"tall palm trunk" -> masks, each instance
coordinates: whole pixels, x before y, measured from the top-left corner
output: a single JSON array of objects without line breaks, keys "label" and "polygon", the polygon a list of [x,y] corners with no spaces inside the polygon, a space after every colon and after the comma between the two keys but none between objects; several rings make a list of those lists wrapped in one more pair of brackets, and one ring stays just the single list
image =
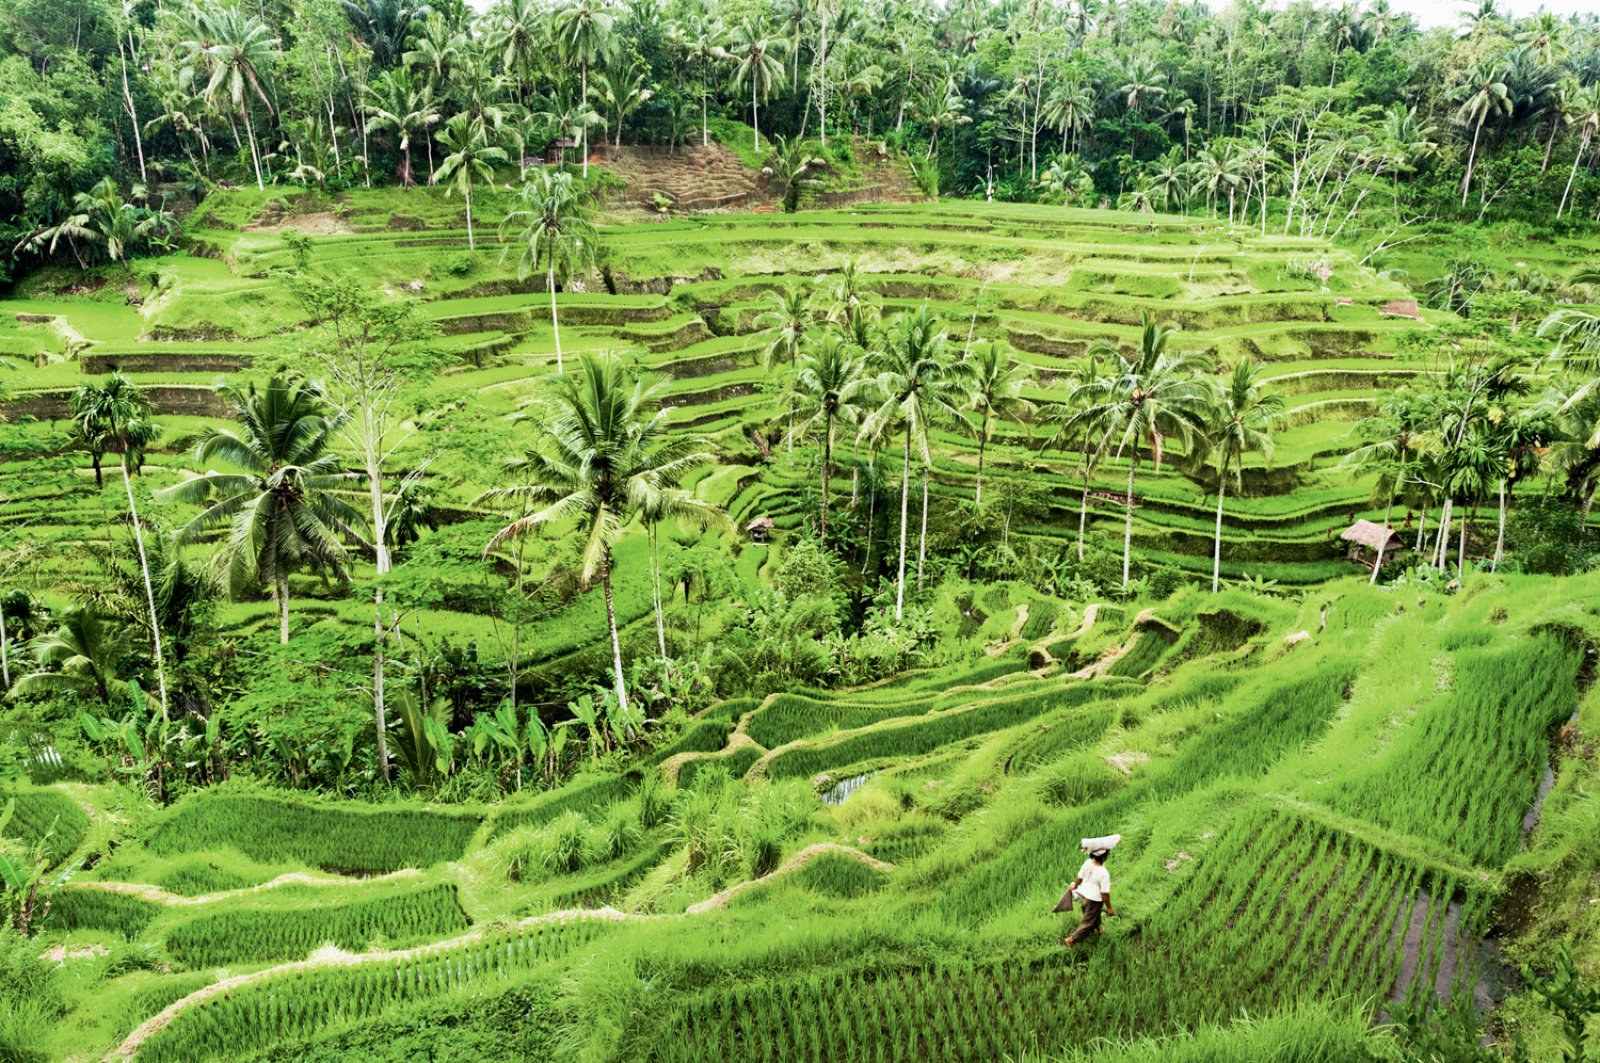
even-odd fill
[{"label": "tall palm trunk", "polygon": [[612,566],[610,552],[608,548],[601,570],[609,631],[612,648],[616,691],[619,710],[626,712],[628,705],[623,674],[623,667],[619,636],[614,606],[611,576]]},{"label": "tall palm trunk", "polygon": [[908,423],[905,433],[902,468],[902,483],[896,605],[895,618],[897,622],[903,618],[903,613],[909,506],[909,465],[911,434],[911,429]]},{"label": "tall palm trunk", "polygon": [[132,488],[126,453],[121,461],[121,468],[149,611],[155,663],[163,722],[168,721],[170,714],[159,619],[153,592],[153,585],[139,517]]},{"label": "tall palm trunk", "polygon": [[1425,532],[1428,509],[1426,505],[1424,505],[1419,515],[1418,531],[1414,551],[1418,553],[1422,551],[1425,540]]},{"label": "tall palm trunk", "polygon": [[1443,504],[1440,521],[1438,541],[1434,553],[1436,566],[1442,570],[1447,565],[1449,540],[1453,517],[1453,498],[1446,497]]},{"label": "tall palm trunk", "polygon": [[1080,503],[1080,514],[1078,526],[1077,545],[1077,555],[1080,562],[1084,559],[1085,547],[1085,538],[1087,507],[1087,499],[1090,487],[1089,473],[1086,466]]},{"label": "tall palm trunk", "polygon": [[380,578],[392,570],[392,562],[387,542],[387,517],[383,497],[380,465],[375,461],[368,469],[370,500],[373,517],[375,568],[380,581],[374,593],[374,632],[373,695],[375,730],[381,773],[386,783],[392,780],[392,770],[387,742],[386,700],[386,672],[384,595]]},{"label": "tall palm trunk", "polygon": [[264,185],[257,146],[253,131],[253,125],[251,115],[251,108],[247,100],[243,108],[246,128],[254,169],[258,184],[258,190],[264,191]]},{"label": "tall palm trunk", "polygon": [[1495,572],[1503,557],[1507,510],[1507,481],[1503,479],[1499,482],[1498,495],[1498,523],[1496,543],[1495,549],[1491,563],[1491,572]]},{"label": "tall palm trunk", "polygon": [[929,503],[929,479],[930,473],[928,465],[924,465],[922,480],[922,507],[917,568],[917,583],[919,592],[923,587],[927,524]]},{"label": "tall palm trunk", "polygon": [[551,315],[559,374],[563,373],[563,362],[557,311],[555,276],[552,261],[547,272],[547,284],[550,302]]},{"label": "tall palm trunk", "polygon": [[1125,500],[1125,521],[1124,552],[1122,574],[1122,587],[1125,592],[1130,581],[1132,517],[1134,484],[1137,465],[1137,449],[1131,453]]},{"label": "tall palm trunk", "polygon": [[1467,165],[1462,184],[1461,206],[1464,210],[1466,205],[1475,161],[1475,157],[1483,124],[1483,118],[1481,117],[1476,125]]},{"label": "tall palm trunk", "polygon": [[1390,490],[1382,525],[1385,535],[1379,546],[1373,568],[1369,578],[1369,585],[1375,584],[1382,566],[1389,535],[1389,528],[1394,502],[1394,494],[1392,489]]},{"label": "tall palm trunk", "polygon": [[1464,580],[1465,572],[1465,554],[1468,528],[1470,521],[1464,514],[1460,522],[1458,557],[1458,580]]},{"label": "tall palm trunk", "polygon": [[1555,217],[1559,219],[1563,214],[1568,201],[1573,183],[1581,161],[1589,146],[1593,132],[1591,127],[1586,126],[1567,182]]},{"label": "tall palm trunk", "polygon": [[275,581],[275,594],[279,617],[280,645],[287,645],[289,641],[289,612],[288,607],[289,593],[287,572],[280,570]]},{"label": "tall palm trunk", "polygon": [[1212,593],[1217,593],[1219,589],[1220,577],[1220,558],[1223,522],[1226,476],[1225,472],[1219,477],[1218,494],[1218,501],[1216,513],[1212,587]]},{"label": "tall palm trunk", "polygon": [[660,654],[664,661],[667,656],[664,625],[664,602],[661,589],[657,531],[655,523],[650,523],[648,530],[648,538],[651,584]]},{"label": "tall palm trunk", "polygon": [[824,543],[826,539],[829,498],[829,489],[833,435],[833,419],[831,413],[826,419],[823,460],[821,474],[821,515],[819,536]]},{"label": "tall palm trunk", "polygon": [[464,196],[465,202],[467,230],[469,239],[469,251],[475,250],[475,243],[473,225],[471,186],[469,182],[465,187]]},{"label": "tall palm trunk", "polygon": [[977,470],[975,492],[975,508],[981,508],[981,501],[984,465],[990,415],[989,407],[985,405],[980,431]]},{"label": "tall palm trunk", "polygon": [[[587,179],[589,168],[588,122],[586,118],[580,126],[582,158],[582,176]],[[581,89],[580,106],[586,107],[588,94],[587,89],[587,80],[588,66],[586,62],[581,65]]]},{"label": "tall palm trunk", "polygon": [[752,113],[753,147],[758,153],[760,149],[759,132],[758,101],[757,97],[756,86],[754,77],[752,77]]}]

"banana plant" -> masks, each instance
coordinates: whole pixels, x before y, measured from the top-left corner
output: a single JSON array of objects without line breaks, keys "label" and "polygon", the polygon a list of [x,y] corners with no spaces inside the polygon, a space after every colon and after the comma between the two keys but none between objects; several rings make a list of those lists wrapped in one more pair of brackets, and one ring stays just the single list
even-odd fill
[{"label": "banana plant", "polygon": [[602,728],[603,704],[596,703],[595,699],[590,694],[585,694],[575,700],[568,702],[567,708],[573,714],[576,722],[581,722],[586,729],[591,759],[598,758],[598,747],[605,734]]},{"label": "banana plant", "polygon": [[3,897],[6,913],[6,924],[27,936],[33,923],[44,918],[50,910],[53,893],[68,880],[77,869],[76,864],[63,870],[47,882],[50,859],[48,845],[55,832],[54,822],[33,845],[7,837],[6,832],[15,811],[15,799],[9,799],[0,815],[0,884],[4,890]]}]

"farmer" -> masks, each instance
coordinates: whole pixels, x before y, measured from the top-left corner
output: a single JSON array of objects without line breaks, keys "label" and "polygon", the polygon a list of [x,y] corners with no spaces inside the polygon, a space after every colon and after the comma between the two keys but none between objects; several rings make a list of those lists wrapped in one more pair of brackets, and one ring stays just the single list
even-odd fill
[{"label": "farmer", "polygon": [[1110,847],[1100,847],[1092,850],[1080,869],[1069,893],[1079,898],[1083,903],[1082,922],[1062,941],[1063,945],[1070,948],[1101,929],[1102,914],[1115,917],[1116,913],[1111,904],[1111,880],[1105,865]]}]

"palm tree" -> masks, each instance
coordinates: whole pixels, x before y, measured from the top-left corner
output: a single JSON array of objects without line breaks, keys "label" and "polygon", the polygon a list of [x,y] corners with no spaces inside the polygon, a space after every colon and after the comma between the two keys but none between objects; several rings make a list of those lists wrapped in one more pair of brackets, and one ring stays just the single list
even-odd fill
[{"label": "palm tree", "polygon": [[[119,372],[114,372],[102,386],[88,383],[79,386],[72,395],[71,408],[76,430],[82,437],[95,439],[100,450],[118,454],[145,593],[163,721],[170,717],[159,613],[140,518],[131,484],[131,476],[140,469],[145,450],[159,436],[159,429],[153,421],[151,404],[143,392]],[[100,483],[98,460],[96,464],[97,487]]]},{"label": "palm tree", "polygon": [[1463,125],[1472,125],[1474,133],[1461,189],[1461,207],[1465,209],[1482,128],[1491,116],[1511,114],[1512,102],[1502,66],[1484,59],[1470,69],[1461,83],[1454,88],[1450,97],[1459,104],[1454,118]]},{"label": "palm tree", "polygon": [[915,106],[914,116],[930,130],[930,141],[924,157],[938,160],[938,139],[940,131],[972,122],[971,116],[965,113],[965,102],[961,96],[941,82],[920,97]]},{"label": "palm tree", "polygon": [[992,418],[997,414],[1008,417],[1026,416],[1033,408],[1033,404],[1022,397],[1023,390],[1033,384],[1032,376],[1027,367],[1015,360],[993,340],[966,355],[957,367],[957,375],[968,394],[966,408],[980,415],[979,424],[971,427],[978,441],[978,455],[975,488],[975,507],[981,507],[984,465],[986,448],[991,436]]},{"label": "palm tree", "polygon": [[1567,103],[1567,122],[1580,125],[1580,141],[1556,216],[1558,220],[1564,213],[1579,166],[1591,147],[1597,131],[1600,131],[1600,83],[1581,88],[1572,94]]},{"label": "palm tree", "polygon": [[790,438],[808,435],[820,426],[823,443],[821,478],[821,505],[819,539],[826,541],[830,497],[829,493],[835,426],[840,423],[851,424],[857,421],[868,383],[864,360],[859,352],[837,335],[829,334],[816,343],[807,344],[801,356],[790,390],[801,411],[800,419],[790,430]]},{"label": "palm tree", "polygon": [[40,693],[71,693],[92,697],[109,704],[111,691],[123,681],[118,667],[130,649],[128,632],[108,619],[82,605],[62,613],[58,628],[33,640],[32,651],[41,668],[18,679],[9,692],[12,696]]},{"label": "palm tree", "polygon": [[[174,227],[172,216],[167,212],[138,206],[124,198],[114,180],[109,176],[101,179],[86,192],[74,193],[71,212],[55,224],[38,229],[23,237],[15,246],[14,252],[44,250],[53,255],[63,238],[67,241],[80,265],[86,265],[78,250],[79,242],[102,245],[110,261],[126,264],[129,255],[136,247],[170,234]],[[142,186],[135,186],[135,196],[143,195]]]},{"label": "palm tree", "polygon": [[523,207],[508,214],[501,226],[501,235],[513,227],[521,226],[513,244],[521,249],[517,268],[519,279],[525,279],[544,263],[559,374],[564,371],[556,298],[557,282],[565,283],[577,272],[592,264],[598,247],[598,234],[586,215],[591,194],[568,173],[544,170],[523,186],[518,196]]},{"label": "palm tree", "polygon": [[782,82],[783,65],[779,57],[786,49],[786,41],[766,36],[756,19],[748,18],[734,26],[729,32],[728,43],[722,52],[736,63],[731,78],[732,91],[740,92],[748,85],[752,107],[753,149],[760,152],[759,104],[770,97],[775,86]]},{"label": "palm tree", "polygon": [[777,362],[795,363],[809,330],[816,321],[808,294],[798,285],[791,284],[782,289],[767,291],[763,309],[754,320],[755,328],[767,339],[761,354],[762,365],[769,369]]},{"label": "palm tree", "polygon": [[1084,559],[1088,495],[1094,471],[1106,454],[1110,433],[1106,409],[1101,399],[1107,381],[1100,366],[1116,361],[1116,347],[1103,339],[1089,344],[1085,357],[1074,362],[1064,375],[1065,391],[1063,399],[1046,407],[1045,417],[1062,425],[1041,449],[1047,450],[1053,446],[1078,449],[1082,483],[1077,540],[1077,555],[1080,562]]},{"label": "palm tree", "polygon": [[486,42],[489,48],[499,53],[500,65],[515,79],[518,102],[526,103],[528,85],[545,44],[544,14],[536,0],[508,0],[500,9]]},{"label": "palm tree", "polygon": [[1115,439],[1117,456],[1127,453],[1129,465],[1125,503],[1123,590],[1130,583],[1132,520],[1135,480],[1139,464],[1141,444],[1148,448],[1158,475],[1167,436],[1174,435],[1187,444],[1202,439],[1207,387],[1198,375],[1206,366],[1202,356],[1168,350],[1177,328],[1143,315],[1139,348],[1131,354],[1115,351],[1112,373],[1102,378],[1082,414],[1086,422],[1105,425],[1108,443]]},{"label": "palm tree", "polygon": [[384,71],[378,78],[364,86],[366,101],[363,108],[369,119],[367,126],[369,131],[392,129],[396,135],[399,158],[397,175],[404,189],[415,186],[411,156],[411,138],[420,135],[425,136],[440,119],[440,112],[434,101],[431,87],[414,83],[410,73],[402,68]]},{"label": "palm tree", "polygon": [[186,503],[209,503],[206,509],[177,532],[179,543],[190,543],[214,528],[229,526],[218,560],[227,574],[230,593],[237,595],[257,583],[271,584],[277,604],[281,645],[289,641],[289,574],[305,564],[346,576],[344,539],[359,539],[366,520],[358,508],[359,492],[352,487],[361,474],[344,470],[342,458],[328,449],[339,426],[315,385],[274,376],[261,393],[253,386],[225,385],[219,390],[239,421],[238,429],[208,430],[196,451],[199,463],[221,460],[241,472],[205,471],[161,492],[162,496]]},{"label": "palm tree", "polygon": [[773,149],[762,171],[772,189],[778,193],[785,213],[793,213],[797,211],[804,188],[819,183],[809,177],[812,168],[826,165],[826,160],[808,154],[799,138],[786,138],[781,135],[773,139]]},{"label": "palm tree", "polygon": [[[1388,529],[1395,500],[1411,478],[1420,440],[1421,416],[1424,408],[1406,388],[1386,394],[1380,402],[1376,414],[1357,423],[1355,431],[1358,437],[1373,440],[1348,453],[1341,463],[1355,470],[1377,473],[1376,491],[1383,497],[1385,508],[1382,526]],[[1380,547],[1368,583],[1375,583],[1382,566],[1384,550]]]},{"label": "palm tree", "polygon": [[872,302],[872,293],[856,259],[852,259],[845,262],[837,274],[830,277],[824,283],[821,293],[828,301],[828,319],[841,328],[847,336],[853,336],[857,330],[857,323]]},{"label": "palm tree", "polygon": [[483,498],[544,506],[502,527],[485,548],[485,556],[503,543],[546,525],[575,521],[584,540],[582,580],[589,585],[598,577],[604,590],[618,705],[625,712],[628,704],[612,588],[613,546],[633,517],[666,512],[652,501],[675,489],[687,473],[712,459],[694,438],[668,436],[668,411],[659,406],[660,385],[632,375],[615,356],[584,354],[578,373],[550,379],[539,449],[507,464],[508,471],[523,478],[521,484],[488,492]]},{"label": "palm tree", "polygon": [[472,211],[472,196],[474,184],[481,181],[492,184],[494,176],[493,163],[507,161],[506,151],[492,143],[483,118],[462,112],[452,116],[438,135],[439,142],[450,152],[430,178],[433,182],[454,179],[454,187],[462,193],[465,203],[469,250],[475,250]]},{"label": "palm tree", "polygon": [[201,52],[211,72],[202,96],[213,105],[221,93],[235,110],[242,113],[259,190],[264,190],[260,156],[253,128],[253,102],[258,99],[271,115],[273,106],[264,86],[265,76],[279,55],[279,39],[271,36],[269,26],[258,17],[246,15],[237,9],[220,5],[207,11],[203,17],[209,39],[202,48],[196,48],[197,42],[188,42],[192,53]]},{"label": "palm tree", "polygon": [[[928,443],[931,418],[940,410],[958,417],[961,391],[952,373],[946,336],[937,317],[926,304],[900,316],[884,347],[867,355],[868,370],[874,371],[878,405],[863,420],[858,438],[874,445],[898,430],[903,432],[901,509],[895,620],[903,619],[909,509],[909,479],[912,450],[915,445],[925,470],[932,464]],[[926,494],[924,490],[923,536],[926,530]]]},{"label": "palm tree", "polygon": [[1124,83],[1116,90],[1124,97],[1128,110],[1136,114],[1141,113],[1146,103],[1159,99],[1166,94],[1167,75],[1158,69],[1155,64],[1148,56],[1141,55],[1134,58],[1123,73]]},{"label": "palm tree", "polygon": [[340,0],[340,5],[354,33],[371,51],[373,64],[379,71],[387,71],[401,61],[405,43],[410,33],[412,24],[429,11],[426,5],[407,0]]},{"label": "palm tree", "polygon": [[617,118],[617,144],[622,145],[625,118],[651,100],[656,93],[648,85],[647,72],[641,64],[635,61],[624,67],[620,63],[596,78],[599,99]]},{"label": "palm tree", "polygon": [[1045,117],[1059,128],[1063,143],[1069,150],[1076,151],[1079,132],[1092,122],[1095,110],[1095,102],[1092,88],[1079,72],[1074,70],[1071,75],[1058,86],[1045,103]]},{"label": "palm tree", "polygon": [[[610,51],[613,45],[613,31],[616,13],[604,0],[572,0],[555,13],[552,26],[556,36],[557,47],[566,63],[576,63],[580,69],[580,101],[586,105],[589,97],[589,70]],[[588,175],[588,141],[586,125],[582,131],[583,177]]]},{"label": "palm tree", "polygon": [[1240,360],[1217,388],[1206,417],[1205,432],[1218,474],[1218,497],[1215,531],[1212,592],[1216,593],[1220,586],[1220,560],[1225,492],[1231,474],[1236,490],[1242,489],[1242,461],[1247,452],[1258,451],[1269,461],[1273,450],[1272,426],[1284,407],[1283,396],[1263,393],[1263,367],[1246,358]]}]

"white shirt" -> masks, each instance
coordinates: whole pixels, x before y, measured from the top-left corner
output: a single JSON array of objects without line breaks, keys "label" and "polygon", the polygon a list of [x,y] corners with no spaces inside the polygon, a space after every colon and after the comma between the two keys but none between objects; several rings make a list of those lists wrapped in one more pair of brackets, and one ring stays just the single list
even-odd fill
[{"label": "white shirt", "polygon": [[1108,871],[1103,864],[1096,863],[1092,858],[1084,862],[1077,875],[1081,882],[1076,891],[1077,895],[1088,901],[1102,901],[1111,889],[1111,881]]}]

